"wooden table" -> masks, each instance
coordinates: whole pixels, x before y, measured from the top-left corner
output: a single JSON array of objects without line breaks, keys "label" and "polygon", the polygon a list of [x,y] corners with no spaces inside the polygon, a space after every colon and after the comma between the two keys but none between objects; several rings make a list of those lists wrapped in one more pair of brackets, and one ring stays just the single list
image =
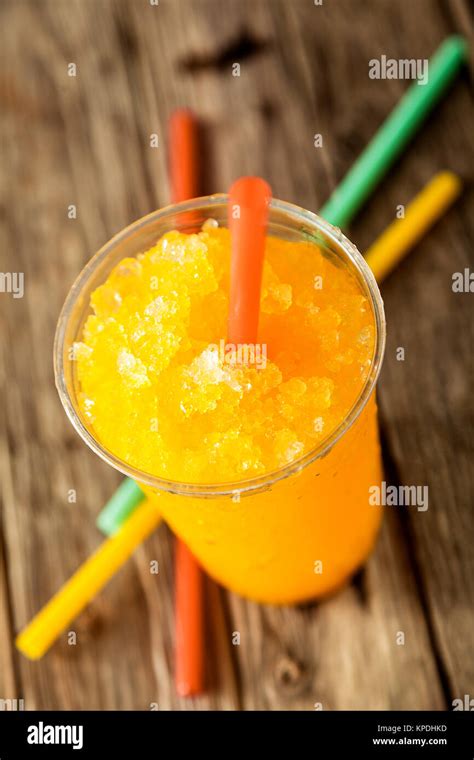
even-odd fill
[{"label": "wooden table", "polygon": [[[11,639],[101,541],[93,521],[121,477],[87,450],[66,419],[53,385],[52,344],[56,320],[70,284],[91,255],[120,228],[167,202],[166,123],[172,108],[188,104],[201,115],[204,126],[205,192],[223,191],[236,176],[253,172],[267,177],[276,196],[316,211],[406,89],[406,81],[368,79],[368,61],[383,54],[397,58],[428,58],[446,35],[456,32],[469,35],[468,3],[461,0],[365,0],[325,0],[320,7],[307,0],[162,0],[154,7],[146,0],[4,0],[0,9],[2,61],[0,85],[3,172],[1,182],[1,271],[25,273],[25,298],[0,293],[1,385],[0,698],[24,698],[26,709],[316,709],[443,709],[465,694],[474,695],[473,633],[474,585],[472,531],[472,293],[452,293],[451,274],[472,265],[473,215],[468,192],[382,287],[388,321],[388,342],[379,396],[388,481],[429,486],[429,510],[389,509],[375,553],[348,588],[326,602],[295,609],[252,605],[207,582],[207,694],[191,701],[177,699],[173,684],[172,540],[166,528],[160,528],[72,627],[78,638],[74,647],[65,634],[43,660],[32,664],[14,650]],[[468,71],[464,72],[348,232],[362,251],[435,172],[446,167],[463,174],[473,163],[473,110]],[[149,574],[151,560],[159,560],[160,575]],[[233,631],[241,632],[241,646],[232,646]],[[323,148],[314,148],[314,134],[323,136]],[[151,134],[158,134],[159,148],[150,148]],[[397,361],[396,348],[405,348],[405,361]],[[240,63],[240,77],[232,76],[232,63]],[[67,75],[69,63],[76,63],[76,77]]]}]

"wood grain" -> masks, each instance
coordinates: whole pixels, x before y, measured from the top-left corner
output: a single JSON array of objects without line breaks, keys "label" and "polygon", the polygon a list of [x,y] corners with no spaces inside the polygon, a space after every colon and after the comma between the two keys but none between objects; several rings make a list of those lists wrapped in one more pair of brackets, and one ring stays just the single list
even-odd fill
[{"label": "wood grain", "polygon": [[[2,254],[0,270],[25,272],[25,299],[0,294],[0,373],[1,405],[0,488],[4,561],[0,563],[0,698],[24,696],[27,709],[370,709],[444,709],[456,697],[473,692],[472,645],[474,580],[469,534],[472,497],[472,427],[469,294],[452,294],[451,274],[472,264],[472,197],[468,193],[382,288],[390,332],[379,397],[390,478],[430,487],[429,511],[389,512],[375,553],[357,579],[336,597],[301,609],[259,607],[207,584],[208,691],[194,700],[178,700],[172,682],[173,645],[172,541],[165,527],[151,538],[73,626],[78,644],[69,646],[66,635],[39,663],[30,663],[13,652],[11,638],[101,541],[93,520],[120,478],[86,449],[69,426],[55,393],[51,357],[55,322],[69,285],[93,252],[130,221],[167,202],[166,123],[172,108],[187,104],[200,114],[204,127],[205,191],[223,191],[241,173],[263,174],[276,195],[316,211],[404,91],[405,82],[368,80],[368,60],[383,53],[395,57],[428,57],[447,33],[470,33],[467,2],[416,0],[416,13],[410,3],[333,1],[317,6],[307,0],[227,0],[225,6],[216,0],[160,0],[158,7],[141,0],[26,0],[3,3],[0,92],[5,169],[0,180]],[[351,228],[350,235],[363,250],[432,174],[445,167],[463,173],[473,155],[473,107],[464,73]],[[405,347],[405,362],[396,361],[395,347]],[[323,135],[323,148],[313,148],[314,133]],[[151,134],[159,134],[159,149],[150,148]],[[159,575],[150,574],[150,561],[159,561]],[[66,74],[70,62],[77,64],[77,77]],[[241,63],[240,77],[232,77],[233,62]],[[70,204],[77,207],[77,219],[67,218]],[[234,647],[231,634],[239,631],[241,643]],[[397,633],[405,633],[405,645],[397,644]]]},{"label": "wood grain", "polygon": [[19,689],[15,671],[12,638],[13,632],[9,606],[9,598],[8,579],[6,575],[6,571],[3,553],[3,546],[1,546],[0,561],[0,641],[2,644],[0,651],[0,699],[7,700],[12,700],[19,699]]}]

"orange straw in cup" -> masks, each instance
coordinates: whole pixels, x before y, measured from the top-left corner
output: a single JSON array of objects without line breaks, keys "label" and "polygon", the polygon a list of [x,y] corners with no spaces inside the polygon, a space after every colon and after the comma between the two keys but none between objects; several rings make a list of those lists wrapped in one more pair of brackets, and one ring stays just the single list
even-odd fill
[{"label": "orange straw in cup", "polygon": [[[176,642],[175,683],[177,691],[181,696],[189,696],[201,692],[203,687],[203,585],[202,572],[194,557],[184,543],[177,538],[175,552],[175,634]],[[172,202],[179,202],[198,196],[198,129],[197,120],[188,109],[177,109],[171,117],[169,124],[169,141],[170,147],[169,166]]]},{"label": "orange straw in cup", "polygon": [[258,177],[243,177],[234,182],[229,191],[228,222],[231,233],[232,245],[228,331],[228,339],[232,344],[249,344],[257,341],[260,304],[260,299],[269,204],[271,197],[271,189],[265,181]]}]

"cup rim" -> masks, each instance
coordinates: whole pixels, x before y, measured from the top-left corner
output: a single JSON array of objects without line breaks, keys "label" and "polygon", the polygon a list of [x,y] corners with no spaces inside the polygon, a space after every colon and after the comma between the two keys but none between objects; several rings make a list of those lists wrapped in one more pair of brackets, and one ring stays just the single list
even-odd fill
[{"label": "cup rim", "polygon": [[376,327],[376,341],[371,369],[364,385],[348,413],[331,434],[315,447],[284,467],[258,476],[232,482],[216,483],[189,483],[161,478],[134,467],[116,456],[98,442],[83,422],[70,395],[65,376],[65,339],[70,316],[89,280],[98,266],[121,241],[138,232],[144,227],[171,214],[197,211],[201,208],[217,206],[228,203],[228,194],[214,194],[167,205],[140,218],[118,232],[91,258],[76,278],[69,291],[59,316],[54,341],[54,369],[55,381],[61,402],[72,425],[88,446],[101,458],[116,469],[143,485],[169,493],[200,497],[230,496],[269,489],[273,484],[299,472],[316,460],[326,456],[354,423],[367,404],[379,375],[383,359],[386,335],[386,324],[383,303],[375,278],[364,258],[353,243],[337,228],[316,214],[294,204],[276,199],[270,201],[270,210],[284,213],[297,223],[310,226],[324,233],[331,243],[343,251],[361,275],[370,296]]}]

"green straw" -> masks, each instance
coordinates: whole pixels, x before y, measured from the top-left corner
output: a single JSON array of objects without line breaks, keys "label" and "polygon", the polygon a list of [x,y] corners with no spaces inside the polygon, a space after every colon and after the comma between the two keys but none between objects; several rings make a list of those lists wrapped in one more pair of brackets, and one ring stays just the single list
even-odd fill
[{"label": "green straw", "polygon": [[398,156],[451,82],[467,57],[467,43],[461,36],[451,36],[444,41],[429,62],[428,73],[428,82],[424,85],[417,82],[412,84],[402,99],[382,125],[376,134],[319,212],[329,222],[340,227],[346,226],[352,219]]},{"label": "green straw", "polygon": [[114,494],[101,511],[96,521],[96,525],[102,533],[109,537],[114,535],[120,528],[123,523],[145,497],[138,485],[131,478],[126,478],[122,482]]},{"label": "green straw", "polygon": [[[346,226],[352,219],[398,156],[451,82],[467,57],[467,43],[461,36],[451,36],[444,41],[429,62],[427,84],[423,85],[415,82],[379,129],[371,141],[319,212],[329,222],[340,227]],[[102,532],[109,536],[117,532],[121,525],[145,496],[135,482],[126,478],[98,516],[97,525]]]}]

